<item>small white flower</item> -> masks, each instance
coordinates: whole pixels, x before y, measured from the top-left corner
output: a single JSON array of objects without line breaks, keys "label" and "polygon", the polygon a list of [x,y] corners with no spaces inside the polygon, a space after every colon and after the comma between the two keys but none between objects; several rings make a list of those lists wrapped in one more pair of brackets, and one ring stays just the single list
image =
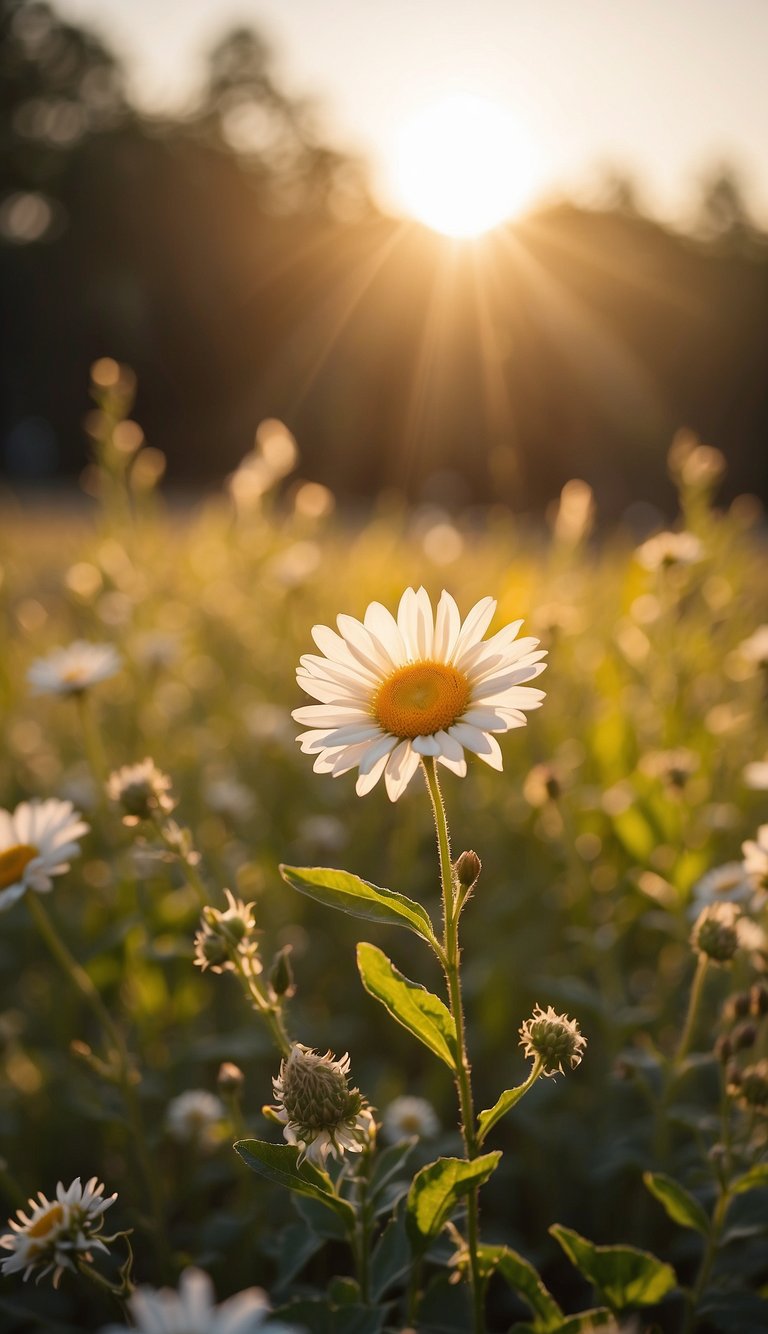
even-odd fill
[{"label": "small white flower", "polygon": [[646,540],[636,551],[636,558],[646,569],[655,571],[663,567],[669,567],[677,565],[690,565],[701,561],[704,556],[704,548],[700,539],[692,533],[664,531]]},{"label": "small white flower", "polygon": [[746,786],[753,790],[762,791],[768,790],[768,760],[756,761],[747,764],[743,771],[743,779]]},{"label": "small white flower", "polygon": [[440,1124],[434,1109],[426,1099],[414,1096],[404,1095],[394,1099],[385,1109],[382,1116],[382,1137],[393,1143],[415,1136],[428,1139],[438,1135]]},{"label": "small white flower", "polygon": [[141,762],[123,767],[111,773],[106,784],[107,793],[110,799],[123,807],[125,814],[122,821],[127,825],[134,825],[142,821],[169,814],[174,808],[176,803],[170,794],[171,778],[158,769],[150,757]]},{"label": "small white flower", "polygon": [[732,902],[745,909],[754,909],[755,887],[748,875],[742,862],[734,861],[712,868],[697,881],[692,892],[691,913],[695,918],[704,907],[717,902]]},{"label": "small white flower", "polygon": [[193,1143],[200,1147],[211,1148],[217,1143],[219,1126],[226,1118],[226,1109],[222,1101],[209,1091],[200,1089],[191,1089],[180,1094],[169,1103],[166,1113],[166,1124],[169,1134],[177,1141],[183,1143]]},{"label": "small white flower", "polygon": [[744,855],[743,867],[745,872],[758,888],[768,889],[768,824],[764,824],[758,828],[756,839],[745,841],[742,845],[742,851]]},{"label": "small white flower", "polygon": [[115,1202],[117,1194],[103,1198],[104,1186],[94,1175],[83,1188],[79,1176],[65,1189],[62,1182],[57,1183],[55,1199],[51,1201],[40,1191],[37,1200],[30,1198],[28,1205],[29,1213],[17,1210],[17,1219],[8,1219],[12,1232],[0,1237],[0,1247],[12,1253],[0,1262],[0,1268],[5,1275],[22,1270],[25,1282],[35,1270],[39,1270],[38,1279],[53,1270],[53,1284],[56,1288],[65,1269],[75,1271],[77,1258],[90,1263],[95,1249],[107,1252],[107,1245],[97,1236],[103,1224],[103,1213]]},{"label": "small white flower", "polygon": [[28,680],[37,694],[72,695],[79,694],[93,685],[112,677],[119,671],[121,664],[120,656],[112,645],[76,641],[68,646],[54,651],[46,657],[37,659],[31,665],[28,672]]},{"label": "small white flower", "polygon": [[366,795],[383,775],[389,799],[395,802],[405,790],[422,757],[431,756],[461,777],[467,772],[466,751],[474,753],[496,770],[503,766],[496,735],[526,724],[525,711],[539,707],[545,693],[522,684],[536,678],[545,668],[536,638],[516,640],[522,621],[508,625],[488,640],[482,640],[497,607],[490,596],[479,601],[462,622],[455,600],[444,590],[434,613],[426,590],[407,588],[400,601],[396,618],[377,601],[368,606],[362,623],[347,614],[336,617],[340,633],[318,624],[311,633],[323,656],[304,654],[296,678],[302,690],[320,702],[294,710],[293,718],[312,729],[299,735],[303,752],[316,755],[314,770],[337,776],[358,768],[357,794]]},{"label": "small white flower", "polygon": [[0,911],[6,910],[29,889],[39,893],[51,891],[53,876],[61,875],[69,869],[69,859],[79,854],[80,846],[76,840],[88,832],[89,826],[83,821],[71,802],[52,798],[42,801],[35,799],[21,803],[12,814],[6,810],[0,810]]},{"label": "small white flower", "polygon": [[208,1275],[199,1269],[188,1268],[181,1275],[178,1290],[153,1288],[148,1286],[139,1287],[127,1301],[132,1319],[132,1325],[108,1325],[100,1334],[149,1334],[250,1334],[257,1330],[262,1334],[275,1334],[286,1328],[273,1322],[264,1323],[270,1309],[266,1295],[261,1289],[251,1288],[240,1292],[219,1305],[215,1304],[213,1285]]},{"label": "small white flower", "polygon": [[739,651],[742,657],[756,668],[763,668],[768,667],[768,624],[763,624],[756,628],[752,634],[739,645]]},{"label": "small white flower", "polygon": [[287,1142],[300,1148],[299,1162],[306,1159],[323,1169],[328,1156],[343,1158],[344,1154],[361,1152],[372,1143],[375,1132],[375,1119],[358,1089],[349,1087],[350,1060],[348,1054],[336,1060],[329,1051],[323,1056],[297,1042],[292,1048],[289,1057],[281,1062],[280,1073],[272,1082],[278,1105],[272,1111],[284,1125],[283,1135]]}]

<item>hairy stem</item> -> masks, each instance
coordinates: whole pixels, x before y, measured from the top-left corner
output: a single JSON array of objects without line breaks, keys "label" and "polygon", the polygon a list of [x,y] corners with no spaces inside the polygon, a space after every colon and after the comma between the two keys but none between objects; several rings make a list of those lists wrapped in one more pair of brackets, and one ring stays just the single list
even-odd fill
[{"label": "hairy stem", "polygon": [[[477,1156],[479,1147],[476,1135],[470,1064],[467,1048],[462,996],[458,931],[459,914],[451,859],[449,830],[434,757],[424,757],[422,761],[433,812],[438,846],[443,907],[443,957],[441,961],[445,973],[450,1009],[456,1027],[456,1080],[463,1139],[467,1158],[471,1160]],[[478,1256],[479,1226],[478,1187],[472,1187],[467,1200],[467,1234],[473,1307],[473,1328],[476,1334],[482,1334],[485,1328],[484,1307],[484,1285]]]}]

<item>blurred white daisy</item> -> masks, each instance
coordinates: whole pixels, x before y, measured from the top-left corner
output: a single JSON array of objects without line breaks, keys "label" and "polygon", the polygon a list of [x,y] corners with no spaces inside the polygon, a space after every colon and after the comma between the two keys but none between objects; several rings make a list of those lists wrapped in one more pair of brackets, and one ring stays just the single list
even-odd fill
[{"label": "blurred white daisy", "polygon": [[124,766],[110,774],[106,786],[107,794],[112,801],[122,806],[124,811],[123,824],[134,825],[143,820],[150,820],[170,813],[177,804],[170,792],[172,784],[170,777],[158,769],[150,757],[136,764]]},{"label": "blurred white daisy", "polygon": [[112,1324],[102,1330],[100,1334],[128,1334],[129,1330],[137,1334],[250,1334],[257,1330],[262,1334],[277,1334],[287,1328],[272,1322],[264,1323],[270,1309],[266,1295],[261,1289],[253,1288],[244,1290],[216,1306],[212,1282],[207,1274],[199,1269],[189,1268],[182,1273],[177,1290],[140,1286],[127,1301],[132,1321],[131,1326]]},{"label": "blurred white daisy", "polygon": [[120,670],[121,658],[112,644],[96,644],[78,640],[66,647],[55,650],[46,657],[37,659],[31,665],[28,672],[28,680],[37,694],[72,695],[81,693],[88,688],[115,675]]},{"label": "blurred white daisy", "polygon": [[696,535],[686,531],[680,532],[663,531],[645,541],[636,551],[636,558],[647,570],[657,570],[665,567],[690,565],[701,561],[705,554],[702,542]]},{"label": "blurred white daisy", "polygon": [[377,601],[369,605],[362,622],[344,614],[337,617],[339,633],[319,624],[311,632],[323,656],[304,654],[296,677],[301,688],[319,702],[293,711],[293,718],[312,729],[299,735],[303,752],[316,755],[314,769],[336,777],[358,767],[357,794],[365,795],[383,775],[390,800],[400,798],[423,756],[431,756],[460,776],[466,774],[466,750],[474,753],[496,770],[503,766],[496,735],[526,724],[525,711],[540,707],[544,692],[523,685],[543,672],[545,655],[534,638],[516,639],[523,621],[513,622],[486,641],[482,640],[497,607],[490,596],[479,601],[462,622],[455,600],[444,590],[434,613],[426,590],[407,588],[400,601],[396,618]]},{"label": "blurred white daisy", "polygon": [[744,660],[757,668],[765,668],[768,664],[768,625],[762,624],[756,628],[753,634],[739,644],[739,652]]},{"label": "blurred white daisy", "polygon": [[273,1114],[284,1126],[283,1134],[286,1141],[300,1149],[299,1162],[306,1159],[323,1169],[329,1155],[341,1159],[346,1152],[361,1152],[372,1143],[375,1132],[375,1121],[366,1101],[357,1088],[349,1088],[350,1061],[348,1054],[336,1060],[329,1051],[323,1056],[299,1043],[295,1043],[288,1057],[281,1062],[280,1073],[272,1082],[278,1105],[272,1109]]},{"label": "blurred white daisy", "polygon": [[382,1116],[382,1136],[392,1144],[411,1137],[430,1138],[435,1137],[441,1127],[434,1108],[426,1099],[416,1096],[404,1095],[394,1099],[385,1109]]},{"label": "blurred white daisy", "polygon": [[743,779],[746,786],[753,790],[764,791],[768,790],[768,760],[750,762],[743,768]]},{"label": "blurred white daisy", "polygon": [[77,1259],[90,1262],[95,1249],[107,1252],[107,1246],[98,1236],[103,1224],[103,1214],[116,1200],[117,1194],[104,1198],[104,1186],[94,1175],[83,1188],[79,1176],[65,1189],[62,1182],[57,1183],[55,1199],[51,1201],[40,1191],[37,1200],[31,1198],[28,1202],[29,1214],[19,1208],[16,1219],[9,1219],[10,1233],[0,1237],[0,1246],[11,1254],[0,1261],[3,1275],[23,1270],[25,1282],[36,1269],[38,1280],[53,1270],[53,1286],[57,1287],[64,1269],[75,1271]]},{"label": "blurred white daisy", "polygon": [[43,801],[35,799],[21,803],[12,814],[6,810],[0,810],[0,911],[6,910],[29,889],[39,892],[49,892],[52,887],[52,878],[69,870],[69,859],[79,854],[80,848],[76,840],[88,832],[89,826],[83,821],[71,802],[51,798]]},{"label": "blurred white daisy", "polygon": [[182,1143],[193,1143],[199,1147],[212,1148],[217,1142],[219,1137],[218,1132],[227,1115],[223,1102],[215,1095],[207,1090],[199,1089],[190,1089],[175,1097],[169,1104],[166,1113],[166,1126],[171,1137]]},{"label": "blurred white daisy", "polygon": [[747,840],[742,845],[742,851],[744,855],[743,866],[746,874],[758,888],[768,889],[768,824],[759,826],[755,840]]}]

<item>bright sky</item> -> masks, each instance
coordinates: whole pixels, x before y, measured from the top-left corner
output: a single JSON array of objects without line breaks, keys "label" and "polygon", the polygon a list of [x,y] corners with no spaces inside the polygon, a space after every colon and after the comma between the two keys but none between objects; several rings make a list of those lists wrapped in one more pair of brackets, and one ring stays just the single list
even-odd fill
[{"label": "bright sky", "polygon": [[395,158],[404,127],[433,102],[459,94],[487,99],[516,123],[528,197],[565,187],[576,193],[590,190],[608,165],[625,168],[639,179],[646,202],[659,212],[682,217],[695,198],[700,177],[727,158],[742,171],[754,211],[768,223],[768,0],[457,0],[262,0],[53,0],[65,17],[86,21],[124,55],[135,97],[146,107],[172,109],[191,97],[203,76],[205,50],[234,23],[255,24],[274,44],[278,71],[288,89],[317,99],[323,108],[323,126],[340,146],[362,150],[372,163],[381,201],[398,205]]}]

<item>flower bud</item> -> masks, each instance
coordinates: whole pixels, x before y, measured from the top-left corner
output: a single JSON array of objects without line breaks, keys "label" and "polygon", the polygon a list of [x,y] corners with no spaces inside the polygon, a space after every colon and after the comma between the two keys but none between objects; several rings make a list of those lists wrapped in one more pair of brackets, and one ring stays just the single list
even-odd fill
[{"label": "flower bud", "polygon": [[716,1041],[714,1049],[714,1053],[717,1060],[724,1065],[730,1060],[733,1054],[733,1046],[730,1037],[726,1035],[721,1035]]},{"label": "flower bud", "polygon": [[763,982],[757,982],[750,988],[749,997],[749,1012],[755,1017],[761,1017],[768,1014],[768,985]]},{"label": "flower bud", "polygon": [[467,891],[473,888],[477,881],[481,872],[482,864],[479,857],[473,850],[463,851],[454,864],[454,872],[458,883],[461,888]]},{"label": "flower bud", "polygon": [[238,1092],[242,1089],[244,1081],[243,1071],[233,1062],[225,1061],[220,1066],[217,1076],[217,1084],[219,1091],[223,1093],[232,1092]]},{"label": "flower bud", "polygon": [[574,1070],[581,1062],[586,1039],[580,1032],[577,1021],[556,1013],[551,1005],[545,1011],[537,1004],[531,1018],[525,1021],[519,1031],[526,1058],[542,1061],[542,1074],[553,1075],[564,1072],[564,1062]]},{"label": "flower bud", "polygon": [[737,927],[740,911],[735,904],[727,902],[720,902],[706,906],[697,919],[691,935],[691,944],[699,954],[714,962],[722,964],[732,960],[739,945],[739,936]]},{"label": "flower bud", "polygon": [[754,1046],[757,1036],[757,1027],[752,1023],[742,1023],[733,1030],[731,1037],[734,1051],[743,1050]]},{"label": "flower bud", "polygon": [[361,1099],[357,1090],[349,1090],[347,1077],[348,1057],[336,1062],[328,1052],[324,1057],[300,1044],[295,1044],[282,1072],[282,1099],[285,1110],[291,1120],[315,1128],[325,1127],[341,1121],[360,1108]]},{"label": "flower bud", "polygon": [[723,1005],[722,1016],[725,1023],[733,1023],[736,1019],[744,1017],[750,1013],[751,1005],[751,995],[747,992],[738,992],[731,995]]},{"label": "flower bud", "polygon": [[111,773],[106,785],[107,793],[110,799],[121,806],[124,812],[123,822],[128,825],[134,825],[142,821],[147,821],[169,814],[174,808],[175,802],[170,793],[171,779],[157,768],[149,757],[140,763],[123,767]]},{"label": "flower bud", "polygon": [[292,946],[288,944],[278,951],[273,960],[269,975],[269,982],[276,996],[290,998],[295,994],[296,988],[290,957]]},{"label": "flower bud", "polygon": [[748,1107],[763,1113],[768,1113],[768,1060],[764,1059],[752,1065],[748,1066],[742,1070],[737,1090],[741,1102]]}]

